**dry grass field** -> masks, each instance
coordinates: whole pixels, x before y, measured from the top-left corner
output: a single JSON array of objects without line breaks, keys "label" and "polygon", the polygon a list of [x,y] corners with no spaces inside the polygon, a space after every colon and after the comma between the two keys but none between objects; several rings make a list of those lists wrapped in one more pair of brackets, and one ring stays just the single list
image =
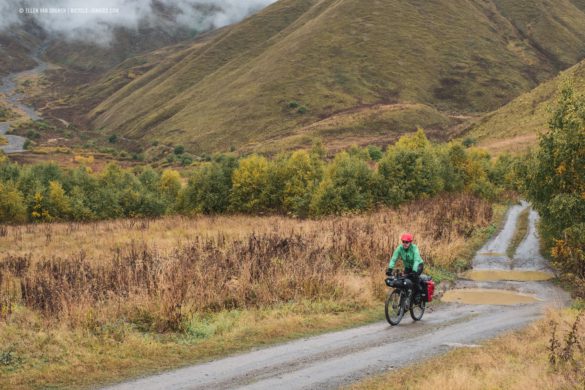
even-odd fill
[{"label": "dry grass field", "polygon": [[460,266],[493,228],[490,224],[494,214],[491,204],[474,197],[462,195],[435,198],[376,213],[310,220],[302,220],[273,216],[170,217],[157,220],[124,220],[82,224],[43,224],[0,227],[0,339],[5,340],[0,348],[0,387],[40,388],[44,386],[77,387],[202,360],[258,345],[372,321],[381,317],[380,301],[384,294],[383,271],[402,231],[412,231],[431,272]]}]

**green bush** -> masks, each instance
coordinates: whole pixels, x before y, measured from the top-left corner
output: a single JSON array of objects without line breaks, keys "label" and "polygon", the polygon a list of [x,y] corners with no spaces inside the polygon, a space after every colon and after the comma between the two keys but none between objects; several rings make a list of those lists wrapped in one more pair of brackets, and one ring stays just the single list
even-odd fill
[{"label": "green bush", "polygon": [[284,169],[285,177],[283,192],[283,205],[285,209],[289,214],[301,217],[306,217],[309,213],[310,203],[314,192],[318,186],[323,176],[323,165],[321,160],[318,155],[304,151],[296,151],[286,160]]},{"label": "green bush", "polygon": [[382,202],[388,205],[394,206],[406,201],[436,194],[443,189],[443,182],[441,178],[440,161],[435,150],[431,146],[423,132],[420,130],[412,136],[405,136],[400,139],[395,146],[389,148],[379,164],[379,195]]},{"label": "green bush", "polygon": [[233,170],[233,161],[215,162],[207,163],[196,169],[193,173],[187,185],[179,196],[179,208],[181,212],[189,214],[194,213],[216,214],[226,212],[229,205],[230,193],[232,185],[231,179]]},{"label": "green bush", "polygon": [[241,160],[238,168],[234,171],[232,179],[232,190],[230,200],[230,207],[233,211],[252,212],[266,211],[267,207],[267,195],[266,190],[269,185],[269,161],[263,156],[253,155]]},{"label": "green bush", "polygon": [[368,145],[367,149],[369,156],[372,161],[380,161],[383,156],[383,152],[381,148],[375,145]]},{"label": "green bush", "polygon": [[27,217],[24,195],[11,183],[4,184],[0,183],[0,223],[20,223],[25,221]]},{"label": "green bush", "polygon": [[185,152],[185,148],[183,146],[179,145],[174,147],[174,154],[177,155],[181,155]]},{"label": "green bush", "polygon": [[320,184],[314,195],[310,206],[310,210],[313,215],[339,214],[350,211],[365,210],[371,208],[374,203],[374,173],[369,167],[366,162],[359,158],[354,156],[350,156],[347,152],[340,152],[335,157],[334,161],[327,167],[324,179]]},{"label": "green bush", "polygon": [[571,86],[566,86],[561,92],[558,104],[549,123],[549,131],[541,136],[538,150],[526,167],[526,174],[524,187],[528,198],[539,212],[542,218],[541,229],[547,245],[552,248],[553,264],[569,278],[576,287],[576,293],[585,298],[585,96],[575,94]]}]

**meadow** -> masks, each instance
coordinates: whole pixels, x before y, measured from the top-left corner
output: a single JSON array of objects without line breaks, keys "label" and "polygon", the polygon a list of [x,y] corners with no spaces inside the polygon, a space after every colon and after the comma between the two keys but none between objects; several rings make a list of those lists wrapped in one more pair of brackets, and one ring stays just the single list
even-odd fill
[{"label": "meadow", "polygon": [[385,209],[371,213],[306,220],[276,216],[228,216],[168,217],[154,220],[134,219],[86,223],[63,223],[4,226],[0,230],[0,247],[3,253],[0,263],[0,338],[5,341],[0,349],[0,387],[37,388],[49,385],[78,387],[203,360],[253,346],[380,319],[384,294],[383,271],[402,231],[412,230],[431,274],[439,280],[466,266],[471,253],[493,230],[494,209],[490,203],[472,195],[445,195],[435,198],[413,202],[396,209]]}]

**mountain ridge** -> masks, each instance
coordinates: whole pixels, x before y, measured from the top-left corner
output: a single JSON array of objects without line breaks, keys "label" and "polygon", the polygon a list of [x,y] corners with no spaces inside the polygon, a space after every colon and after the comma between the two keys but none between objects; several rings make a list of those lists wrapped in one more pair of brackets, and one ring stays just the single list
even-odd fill
[{"label": "mountain ridge", "polygon": [[[457,0],[433,3],[417,1],[375,0],[366,7],[358,0],[281,0],[238,24],[222,29],[174,54],[177,61],[162,62],[119,88],[97,104],[88,104],[83,92],[70,98],[69,103],[92,109],[85,119],[91,126],[148,143],[154,141],[181,144],[194,151],[217,151],[235,147],[253,150],[265,140],[290,137],[312,124],[356,106],[383,104],[410,104],[414,107],[428,106],[422,111],[437,110],[437,117],[430,120],[445,131],[455,123],[449,118],[458,114],[479,114],[492,111],[558,73],[562,68],[573,64],[585,56],[585,15],[581,0],[537,1],[490,0],[486,2]],[[372,129],[374,133],[393,141],[397,127],[390,122]],[[285,146],[295,147],[323,134],[306,134],[299,143]],[[86,88],[99,94],[99,82]],[[429,126],[423,117],[416,125]],[[418,109],[411,115],[424,117]]]}]

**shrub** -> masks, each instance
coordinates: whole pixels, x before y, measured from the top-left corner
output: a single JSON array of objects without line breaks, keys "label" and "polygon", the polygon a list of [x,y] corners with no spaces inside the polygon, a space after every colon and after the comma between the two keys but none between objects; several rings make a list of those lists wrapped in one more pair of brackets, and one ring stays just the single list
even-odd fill
[{"label": "shrub", "polygon": [[269,163],[266,158],[257,155],[253,155],[240,161],[239,167],[234,171],[232,181],[233,185],[230,202],[231,209],[235,211],[252,212],[264,211],[267,207],[266,190],[269,184]]},{"label": "shrub", "polygon": [[225,212],[229,205],[230,194],[232,185],[231,178],[233,170],[229,163],[215,162],[205,164],[197,169],[192,175],[187,185],[179,196],[180,210],[185,213],[199,213],[212,214]]},{"label": "shrub", "polygon": [[585,297],[585,259],[584,255],[585,219],[585,96],[577,95],[569,85],[562,89],[558,105],[549,123],[550,131],[540,136],[539,149],[528,164],[524,187],[529,198],[542,216],[541,227],[547,244],[553,247],[552,253],[555,266],[569,276],[573,275],[575,284],[579,286],[577,292]]},{"label": "shrub", "polygon": [[381,148],[375,145],[368,145],[367,149],[369,156],[372,161],[380,161],[383,156],[383,152]]},{"label": "shrub", "polygon": [[322,179],[323,171],[322,163],[318,156],[309,153],[305,151],[295,151],[287,160],[284,167],[285,175],[285,179],[283,193],[283,205],[286,211],[295,216],[304,217],[308,216],[310,203],[314,192]]},{"label": "shrub", "polygon": [[337,154],[334,160],[327,168],[324,180],[321,182],[314,195],[310,207],[312,215],[338,214],[349,211],[362,210],[366,210],[373,206],[374,200],[373,188],[374,180],[374,174],[365,161],[349,154],[345,152],[342,152]]},{"label": "shrub", "polygon": [[185,152],[185,148],[183,146],[179,145],[174,148],[174,154],[176,155],[180,155],[184,153]]},{"label": "shrub", "polygon": [[20,223],[26,221],[26,208],[23,194],[12,184],[4,184],[0,183],[0,223]]}]

